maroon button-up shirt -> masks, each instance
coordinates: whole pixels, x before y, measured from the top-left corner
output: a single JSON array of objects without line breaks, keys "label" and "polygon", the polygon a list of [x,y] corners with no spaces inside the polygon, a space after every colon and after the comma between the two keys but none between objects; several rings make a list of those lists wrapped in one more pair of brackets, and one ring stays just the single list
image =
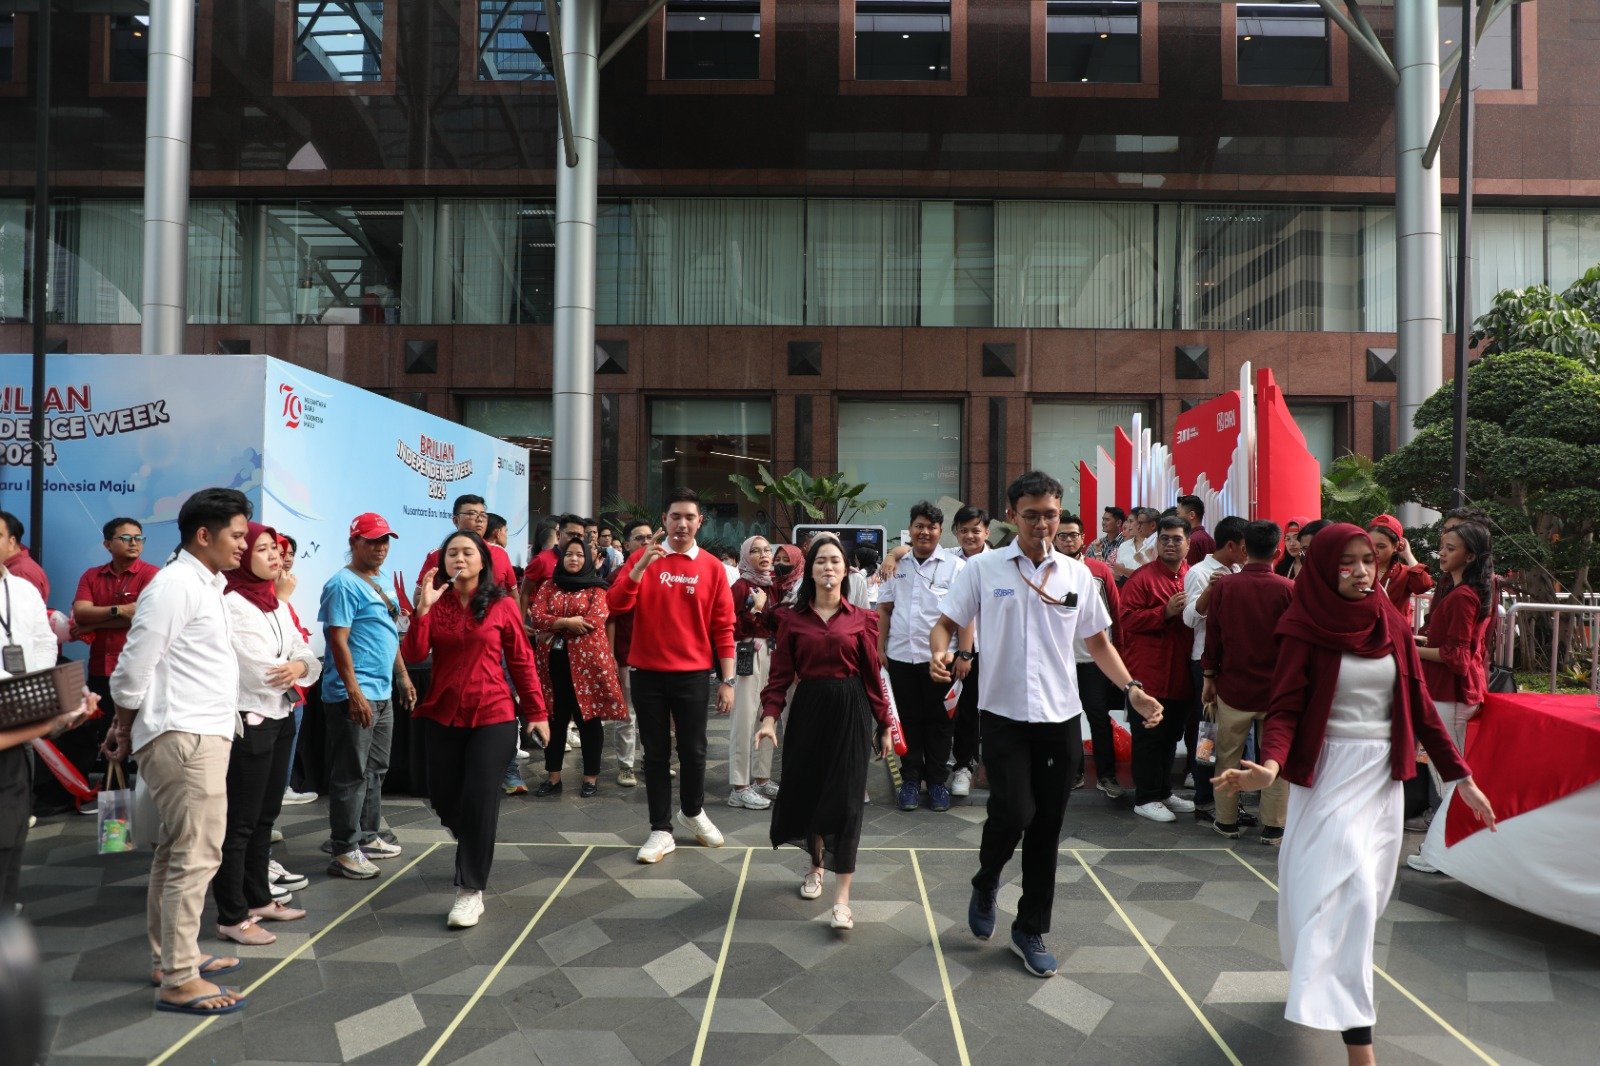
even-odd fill
[{"label": "maroon button-up shirt", "polygon": [[[97,607],[126,607],[135,603],[142,591],[159,572],[159,568],[141,559],[135,559],[127,570],[118,575],[110,563],[86,570],[79,580],[73,602],[87,601]],[[98,677],[110,677],[128,637],[128,628],[90,630],[90,652],[88,660],[88,675]]]},{"label": "maroon button-up shirt", "polygon": [[27,581],[38,589],[42,597],[48,606],[50,593],[50,587],[48,578],[44,571],[31,556],[26,546],[22,546],[19,551],[4,563],[6,571],[15,576]]},{"label": "maroon button-up shirt", "polygon": [[1181,612],[1169,618],[1164,611],[1172,594],[1183,592],[1188,563],[1182,563],[1176,574],[1158,559],[1136,570],[1120,590],[1120,632],[1117,642],[1124,662],[1132,677],[1141,681],[1149,695],[1165,700],[1186,700],[1194,693],[1189,667],[1194,632],[1183,620]]},{"label": "maroon button-up shirt", "polygon": [[1250,713],[1265,712],[1270,700],[1278,648],[1275,627],[1293,597],[1294,582],[1275,573],[1269,563],[1247,563],[1239,573],[1222,577],[1211,589],[1206,618],[1206,632],[1202,663],[1204,671],[1215,674],[1214,682],[1219,698],[1230,707]]},{"label": "maroon button-up shirt", "polygon": [[808,605],[777,610],[777,633],[768,682],[762,693],[762,716],[776,718],[782,714],[789,687],[796,680],[838,680],[856,676],[862,677],[872,712],[880,726],[888,727],[888,709],[879,678],[878,617],[874,611],[858,608],[841,599],[839,610],[826,622]]}]

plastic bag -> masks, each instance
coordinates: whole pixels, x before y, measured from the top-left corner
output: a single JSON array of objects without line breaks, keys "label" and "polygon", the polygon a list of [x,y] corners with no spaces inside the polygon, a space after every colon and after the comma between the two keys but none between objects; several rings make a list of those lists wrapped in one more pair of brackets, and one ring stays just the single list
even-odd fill
[{"label": "plastic bag", "polygon": [[134,793],[128,786],[120,764],[112,763],[106,777],[106,784],[118,783],[120,787],[112,789],[102,789],[98,798],[98,849],[100,854],[115,854],[134,850],[136,846],[133,836],[134,812]]},{"label": "plastic bag", "polygon": [[[1113,749],[1116,762],[1121,763],[1131,763],[1132,749],[1132,736],[1127,728],[1114,719],[1112,723],[1113,737]],[[1086,754],[1092,755],[1094,750],[1092,740],[1085,739],[1084,748]]]},{"label": "plastic bag", "polygon": [[1214,766],[1216,762],[1216,747],[1217,727],[1214,721],[1202,720],[1198,725],[1195,759],[1196,763],[1210,766]]}]

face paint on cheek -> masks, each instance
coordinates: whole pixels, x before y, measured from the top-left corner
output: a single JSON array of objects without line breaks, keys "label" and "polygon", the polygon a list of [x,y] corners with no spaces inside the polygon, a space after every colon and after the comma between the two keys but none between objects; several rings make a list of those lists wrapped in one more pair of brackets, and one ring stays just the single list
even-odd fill
[{"label": "face paint on cheek", "polygon": [[1338,570],[1338,575],[1341,580],[1347,580],[1351,578],[1353,574],[1353,568],[1347,567],[1340,567]]}]

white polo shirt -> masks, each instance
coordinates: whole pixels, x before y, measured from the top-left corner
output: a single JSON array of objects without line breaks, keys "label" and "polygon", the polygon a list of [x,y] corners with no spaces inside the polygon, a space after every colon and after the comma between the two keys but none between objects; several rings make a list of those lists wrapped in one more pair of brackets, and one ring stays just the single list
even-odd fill
[{"label": "white polo shirt", "polygon": [[[1080,562],[1050,549],[1037,567],[1014,542],[1005,548],[989,551],[969,561],[942,603],[942,615],[961,627],[979,618],[985,634],[984,667],[979,676],[979,709],[1024,723],[1063,723],[1083,713],[1076,677],[1075,642],[1106,630],[1111,621],[1091,572]],[[1076,602],[1070,607],[1047,603],[1028,582],[1057,601]]]},{"label": "white polo shirt", "polygon": [[940,547],[919,563],[914,552],[908,552],[900,559],[893,578],[880,588],[877,604],[893,604],[887,646],[888,658],[904,663],[925,664],[931,659],[929,634],[942,613],[941,606],[957,577],[967,564],[959,553]]}]

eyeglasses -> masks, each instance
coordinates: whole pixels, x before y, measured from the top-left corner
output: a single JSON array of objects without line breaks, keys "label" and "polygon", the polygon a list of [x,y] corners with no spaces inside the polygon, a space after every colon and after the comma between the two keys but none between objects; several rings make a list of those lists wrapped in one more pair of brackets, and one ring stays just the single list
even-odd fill
[{"label": "eyeglasses", "polygon": [[127,545],[143,544],[147,538],[143,535],[120,534],[113,537],[112,539],[120,541]]},{"label": "eyeglasses", "polygon": [[774,550],[770,547],[753,547],[749,550],[751,555],[771,555]]},{"label": "eyeglasses", "polygon": [[1081,532],[1073,531],[1058,531],[1056,535],[1056,539],[1082,539],[1083,535]]},{"label": "eyeglasses", "polygon": [[1181,545],[1187,541],[1188,537],[1181,535],[1162,536],[1158,537],[1158,544],[1169,545]]},{"label": "eyeglasses", "polygon": [[475,521],[487,519],[488,515],[488,511],[478,510],[464,510],[455,513],[455,517],[471,519]]}]

